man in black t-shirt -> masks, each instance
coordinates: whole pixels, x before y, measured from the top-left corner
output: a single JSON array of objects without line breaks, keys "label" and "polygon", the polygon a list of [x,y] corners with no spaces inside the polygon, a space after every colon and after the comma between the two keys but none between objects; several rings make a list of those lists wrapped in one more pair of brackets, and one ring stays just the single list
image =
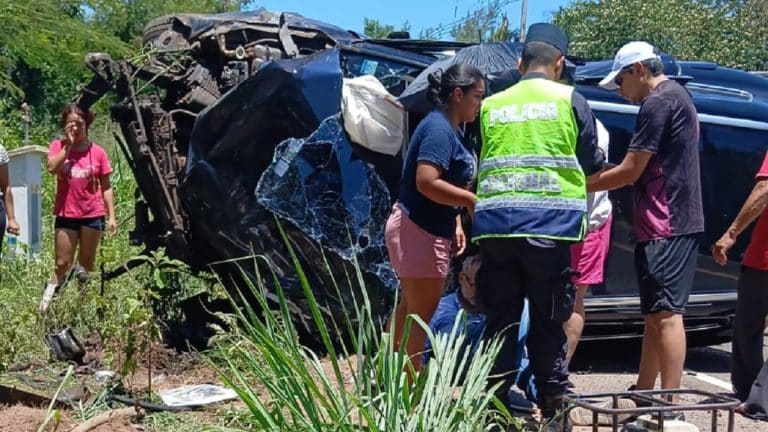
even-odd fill
[{"label": "man in black t-shirt", "polygon": [[610,74],[599,83],[603,88],[616,89],[625,99],[640,106],[634,133],[623,161],[614,168],[602,172],[590,179],[588,190],[611,190],[634,184],[634,220],[637,242],[635,260],[641,305],[645,326],[639,375],[635,389],[652,389],[660,372],[662,389],[680,388],[686,349],[686,339],[683,318],[695,273],[699,234],[704,230],[699,161],[699,128],[698,117],[691,97],[685,88],[663,75],[663,66],[653,46],[644,42],[629,42],[618,51]]}]

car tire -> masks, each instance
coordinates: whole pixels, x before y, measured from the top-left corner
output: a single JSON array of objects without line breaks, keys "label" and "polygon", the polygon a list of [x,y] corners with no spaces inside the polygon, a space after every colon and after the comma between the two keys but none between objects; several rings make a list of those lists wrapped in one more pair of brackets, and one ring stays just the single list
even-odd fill
[{"label": "car tire", "polygon": [[171,29],[173,24],[174,19],[172,15],[166,15],[153,19],[145,26],[142,37],[142,44],[145,45],[154,41],[164,32]]},{"label": "car tire", "polygon": [[173,50],[186,48],[188,44],[186,37],[176,24],[176,18],[172,15],[165,15],[152,20],[145,27],[142,36],[142,46],[153,46],[163,50]]}]

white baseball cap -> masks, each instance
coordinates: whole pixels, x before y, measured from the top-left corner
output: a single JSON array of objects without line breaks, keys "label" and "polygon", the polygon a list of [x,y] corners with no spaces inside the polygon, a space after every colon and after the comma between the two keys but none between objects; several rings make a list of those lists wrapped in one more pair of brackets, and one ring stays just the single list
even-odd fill
[{"label": "white baseball cap", "polygon": [[626,44],[619,49],[615,57],[610,73],[600,81],[599,85],[604,88],[610,90],[615,90],[619,88],[614,81],[622,69],[635,63],[654,58],[659,58],[652,44],[641,41],[634,41]]}]

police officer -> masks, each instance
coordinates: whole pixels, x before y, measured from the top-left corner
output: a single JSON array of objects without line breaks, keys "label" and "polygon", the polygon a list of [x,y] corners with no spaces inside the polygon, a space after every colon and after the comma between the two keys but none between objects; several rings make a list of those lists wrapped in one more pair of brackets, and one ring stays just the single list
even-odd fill
[{"label": "police officer", "polygon": [[491,374],[498,375],[488,385],[503,382],[496,394],[504,401],[518,366],[515,361],[517,333],[525,296],[530,300],[530,329],[527,346],[537,390],[537,402],[545,419],[552,418],[561,407],[568,380],[566,357],[567,344],[563,324],[572,314],[575,290],[571,283],[570,244],[582,240],[586,229],[586,177],[602,169],[604,158],[597,145],[595,120],[586,100],[570,86],[558,82],[564,71],[568,40],[562,30],[550,24],[540,23],[530,27],[520,62],[521,80],[515,85],[486,99],[481,107],[480,120],[483,142],[479,163],[477,201],[473,223],[473,241],[478,242],[482,263],[476,281],[479,299],[487,315],[486,338],[501,334],[504,342]]}]

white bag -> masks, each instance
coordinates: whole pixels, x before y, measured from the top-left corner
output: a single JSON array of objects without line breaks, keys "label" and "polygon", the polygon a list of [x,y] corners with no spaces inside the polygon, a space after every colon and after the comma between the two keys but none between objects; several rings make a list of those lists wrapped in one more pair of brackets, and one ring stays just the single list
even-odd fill
[{"label": "white bag", "polygon": [[383,85],[373,75],[366,75],[343,80],[342,99],[341,105],[344,127],[352,141],[373,151],[390,155],[396,155],[400,150],[405,138],[405,110],[395,97],[389,93]]}]

